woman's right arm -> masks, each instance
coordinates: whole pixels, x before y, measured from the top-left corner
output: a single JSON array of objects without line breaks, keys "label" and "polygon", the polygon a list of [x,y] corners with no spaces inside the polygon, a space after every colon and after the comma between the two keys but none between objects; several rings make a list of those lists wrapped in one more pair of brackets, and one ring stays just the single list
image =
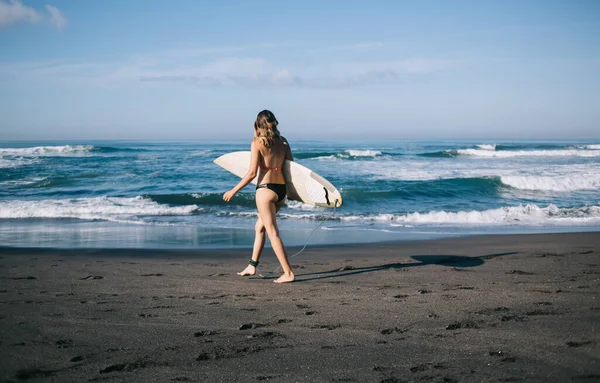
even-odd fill
[{"label": "woman's right arm", "polygon": [[283,137],[281,138],[283,139],[285,146],[286,144],[286,150],[285,159],[290,161],[294,161],[293,158],[292,151],[291,153],[291,148],[287,140]]},{"label": "woman's right arm", "polygon": [[241,179],[237,185],[229,191],[224,194],[223,199],[224,201],[229,202],[238,192],[249,184],[256,177],[258,169],[259,159],[259,151],[258,144],[253,140],[251,147],[251,155],[249,167],[248,171],[245,176]]}]

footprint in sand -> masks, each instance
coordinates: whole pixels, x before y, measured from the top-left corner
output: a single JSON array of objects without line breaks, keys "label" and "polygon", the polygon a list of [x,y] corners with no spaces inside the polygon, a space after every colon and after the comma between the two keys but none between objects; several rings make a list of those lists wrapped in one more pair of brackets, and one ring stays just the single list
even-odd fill
[{"label": "footprint in sand", "polygon": [[342,325],[340,324],[323,324],[325,325],[320,325],[312,326],[311,329],[321,329],[334,330],[334,329],[342,327]]},{"label": "footprint in sand", "polygon": [[410,329],[406,328],[402,329],[402,328],[395,327],[393,328],[389,328],[382,330],[381,329],[381,334],[387,335],[395,333],[397,333],[401,334],[406,332]]},{"label": "footprint in sand", "polygon": [[260,323],[247,323],[249,324],[244,324],[240,326],[239,330],[243,330],[254,329],[262,327],[266,326],[265,325]]},{"label": "footprint in sand", "polygon": [[533,273],[520,270],[514,270],[514,269],[504,273],[507,274],[525,275],[534,275]]},{"label": "footprint in sand", "polygon": [[585,346],[585,345],[589,345],[594,343],[596,342],[592,340],[588,340],[586,341],[579,341],[581,342],[572,341],[566,342],[566,345],[569,347],[573,347],[575,348]]},{"label": "footprint in sand", "polygon": [[218,331],[210,330],[203,330],[194,333],[194,337],[203,337],[207,336],[216,335],[220,333]]},{"label": "footprint in sand", "polygon": [[71,339],[67,339],[65,340],[59,340],[54,343],[59,347],[57,348],[68,348],[72,346],[73,345],[73,341]]},{"label": "footprint in sand", "polygon": [[91,280],[89,279],[96,280],[105,278],[102,276],[93,275],[89,275],[87,276],[79,279],[82,280]]},{"label": "footprint in sand", "polygon": [[461,320],[463,321],[458,321],[453,323],[446,326],[446,330],[454,330],[464,328],[470,328],[475,329],[479,328],[476,322],[472,320]]}]

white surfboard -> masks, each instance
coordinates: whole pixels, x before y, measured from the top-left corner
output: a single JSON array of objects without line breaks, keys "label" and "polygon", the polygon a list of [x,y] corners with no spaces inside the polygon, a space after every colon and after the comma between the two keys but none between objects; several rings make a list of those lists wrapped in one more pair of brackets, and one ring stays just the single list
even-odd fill
[{"label": "white surfboard", "polygon": [[[342,197],[340,193],[331,183],[321,176],[304,166],[292,161],[286,160],[284,164],[283,171],[286,182],[287,192],[288,199],[318,206],[334,208],[342,205]],[[214,163],[236,175],[240,178],[247,174],[250,162],[250,151],[239,151],[226,154],[214,160]],[[257,177],[251,182],[256,185]]]}]

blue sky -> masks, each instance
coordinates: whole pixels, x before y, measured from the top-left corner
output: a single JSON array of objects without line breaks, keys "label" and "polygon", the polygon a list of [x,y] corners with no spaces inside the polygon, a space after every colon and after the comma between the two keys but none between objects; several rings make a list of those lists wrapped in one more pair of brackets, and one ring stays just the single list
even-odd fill
[{"label": "blue sky", "polygon": [[251,137],[254,118],[261,109],[271,109],[279,118],[281,131],[290,139],[511,139],[600,138],[600,2],[592,0],[414,1],[311,1],[73,0],[0,0],[0,139],[243,139]]}]

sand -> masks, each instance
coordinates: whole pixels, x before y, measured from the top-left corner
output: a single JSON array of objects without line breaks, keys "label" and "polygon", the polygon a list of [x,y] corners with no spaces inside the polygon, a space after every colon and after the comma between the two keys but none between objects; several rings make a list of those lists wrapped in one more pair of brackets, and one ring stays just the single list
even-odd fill
[{"label": "sand", "polygon": [[[249,257],[248,250],[189,251],[0,249],[0,382],[90,382],[99,381],[132,382],[262,381],[279,382],[496,382],[600,381],[600,283],[600,233],[482,236],[426,241],[310,248],[292,261],[298,282],[280,285],[259,277],[239,277],[234,273],[243,269]],[[271,249],[266,249],[258,271],[264,274],[278,267]]]}]

